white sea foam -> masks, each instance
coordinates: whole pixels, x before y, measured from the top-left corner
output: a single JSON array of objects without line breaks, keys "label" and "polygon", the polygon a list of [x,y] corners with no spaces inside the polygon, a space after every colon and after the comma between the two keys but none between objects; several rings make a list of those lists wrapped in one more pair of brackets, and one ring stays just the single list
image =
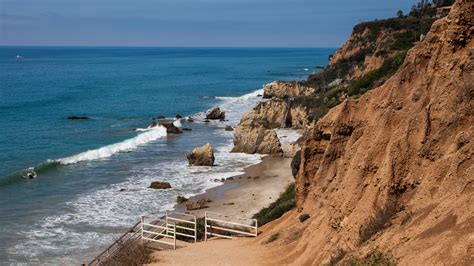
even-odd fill
[{"label": "white sea foam", "polygon": [[[231,132],[219,129],[210,132],[213,134],[226,136],[226,141],[214,146],[214,150],[216,159],[214,167],[189,167],[186,160],[158,161],[145,167],[141,165],[129,165],[128,178],[120,183],[107,185],[85,193],[67,203],[66,211],[57,215],[46,217],[38,221],[28,230],[20,233],[26,238],[13,246],[8,252],[26,258],[30,261],[34,261],[46,254],[54,262],[59,258],[67,256],[71,260],[63,263],[75,263],[85,259],[84,254],[97,255],[97,248],[106,246],[142,215],[162,214],[166,210],[172,209],[175,204],[175,200],[178,195],[189,197],[203,192],[208,189],[222,184],[213,180],[228,177],[243,173],[244,168],[261,161],[262,155],[235,153],[230,152],[233,146]],[[157,150],[161,144],[154,144],[152,141],[166,135],[166,130],[161,127],[151,130],[147,129],[142,133],[131,139],[95,150],[89,151],[60,160],[61,163],[67,164],[87,160],[93,160],[108,157],[117,152],[132,150],[143,144],[156,145]],[[225,123],[213,121],[210,126],[222,127],[228,124],[237,124],[243,114],[251,108],[262,98],[258,96],[263,90],[259,90],[239,97],[222,97],[220,106],[229,121]],[[171,182],[172,189],[158,191],[148,188],[150,183],[157,180]],[[204,112],[193,116],[205,116]]]},{"label": "white sea foam", "polygon": [[173,123],[174,126],[178,128],[182,128],[182,126],[181,119],[176,119]]},{"label": "white sea foam", "polygon": [[62,164],[72,164],[83,161],[88,161],[106,158],[111,156],[116,153],[121,152],[129,151],[135,149],[139,146],[156,140],[167,135],[166,130],[163,126],[159,126],[140,134],[130,139],[124,141],[99,148],[94,150],[90,150],[79,154],[57,160]]}]

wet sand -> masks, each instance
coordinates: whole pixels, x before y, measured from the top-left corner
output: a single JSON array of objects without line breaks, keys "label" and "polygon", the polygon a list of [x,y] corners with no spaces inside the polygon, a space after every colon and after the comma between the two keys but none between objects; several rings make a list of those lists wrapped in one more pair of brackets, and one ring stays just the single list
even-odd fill
[{"label": "wet sand", "polygon": [[[248,167],[244,170],[244,174],[235,176],[228,179],[220,186],[209,189],[203,194],[189,198],[194,201],[204,198],[209,198],[212,202],[208,203],[209,208],[202,209],[188,212],[202,218],[206,211],[218,213],[233,216],[250,218],[256,213],[276,200],[279,196],[294,180],[291,174],[291,167],[290,169],[291,158],[284,157],[279,155],[268,155],[263,158],[262,162]],[[177,204],[175,207],[176,211],[183,212],[187,212],[184,204]]]}]

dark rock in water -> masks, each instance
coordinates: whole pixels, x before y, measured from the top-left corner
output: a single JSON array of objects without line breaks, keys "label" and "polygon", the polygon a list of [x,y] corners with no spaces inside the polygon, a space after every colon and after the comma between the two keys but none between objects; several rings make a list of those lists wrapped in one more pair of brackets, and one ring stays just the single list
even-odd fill
[{"label": "dark rock in water", "polygon": [[166,122],[162,122],[164,123],[160,123],[160,125],[164,126],[169,134],[178,134],[183,132],[177,127],[172,124],[174,123]]},{"label": "dark rock in water", "polygon": [[319,65],[315,66],[316,69],[323,69],[326,67]]},{"label": "dark rock in water", "polygon": [[157,120],[164,119],[167,117],[163,116],[158,116],[153,118],[151,119],[153,120]]},{"label": "dark rock in water", "polygon": [[119,188],[119,192],[123,192],[127,190],[125,188],[121,188],[120,190]]},{"label": "dark rock in water", "polygon": [[149,124],[148,127],[155,127],[159,124],[155,123],[157,122],[153,122]]},{"label": "dark rock in water", "polygon": [[300,150],[296,152],[291,162],[292,175],[295,177],[297,174],[299,170],[301,161],[301,150]]},{"label": "dark rock in water", "polygon": [[178,113],[175,117],[177,118],[175,119],[181,119],[183,117],[179,114]]},{"label": "dark rock in water", "polygon": [[171,187],[170,183],[167,182],[155,181],[151,183],[149,188],[158,189],[167,189],[171,188]]},{"label": "dark rock in water", "polygon": [[257,97],[262,97],[263,95],[262,94],[258,94]]},{"label": "dark rock in water", "polygon": [[187,122],[194,122],[194,119],[192,117],[188,117],[187,120]]},{"label": "dark rock in water", "polygon": [[214,120],[218,120],[225,119],[225,112],[221,112],[220,108],[219,107],[215,107],[217,108],[211,109],[213,110],[206,115],[206,119]]},{"label": "dark rock in water", "polygon": [[215,159],[213,151],[211,144],[207,143],[207,144],[201,147],[197,147],[192,150],[192,152],[187,155],[187,160],[188,158],[189,165],[202,166],[213,166]]},{"label": "dark rock in water", "polygon": [[67,119],[72,120],[89,120],[90,118],[86,116],[70,116],[68,117],[67,118]]},{"label": "dark rock in water", "polygon": [[192,131],[192,129],[190,128],[183,128],[180,130],[187,131]]},{"label": "dark rock in water", "polygon": [[206,123],[209,123],[211,121],[207,119],[203,121]]},{"label": "dark rock in water", "polygon": [[233,131],[234,130],[232,126],[228,125],[225,126],[225,131]]},{"label": "dark rock in water", "polygon": [[183,196],[177,196],[177,203],[180,204],[181,204],[188,201],[189,199]]}]

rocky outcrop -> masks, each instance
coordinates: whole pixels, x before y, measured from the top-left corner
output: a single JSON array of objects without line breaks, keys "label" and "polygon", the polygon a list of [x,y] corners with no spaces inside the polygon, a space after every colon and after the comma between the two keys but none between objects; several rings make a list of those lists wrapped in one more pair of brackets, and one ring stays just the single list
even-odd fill
[{"label": "rocky outcrop", "polygon": [[214,164],[215,159],[213,150],[212,145],[208,143],[201,147],[194,148],[192,152],[187,155],[187,159],[189,163],[189,165],[200,166],[213,166]]},{"label": "rocky outcrop", "polygon": [[187,202],[189,199],[183,196],[177,196],[176,202],[178,203],[176,204],[181,204]]},{"label": "rocky outcrop", "polygon": [[195,201],[189,200],[185,202],[186,209],[189,211],[197,210],[207,208],[209,208],[208,203],[212,202],[211,201],[211,200],[205,197],[203,198],[202,198],[197,201]]},{"label": "rocky outcrop", "polygon": [[219,107],[217,107],[213,109],[206,115],[206,119],[213,120],[224,120],[225,118],[225,112],[222,112]]},{"label": "rocky outcrop", "polygon": [[307,96],[311,95],[315,93],[315,89],[310,87],[305,86],[302,82],[295,81],[291,82],[279,81],[274,81],[263,86],[264,93],[262,98],[270,98],[274,97],[279,98],[284,98],[302,96]]},{"label": "rocky outcrop", "polygon": [[167,189],[171,188],[171,187],[170,183],[166,182],[159,181],[155,181],[151,183],[149,188],[158,189]]},{"label": "rocky outcrop", "polygon": [[[363,257],[372,251],[390,252],[400,265],[471,265],[473,261],[474,198],[474,57],[474,2],[466,0],[457,0],[448,17],[435,22],[423,41],[410,50],[400,69],[382,86],[366,93],[358,99],[349,99],[332,109],[305,134],[299,164],[295,159],[297,210],[288,214],[272,225],[262,238],[278,232],[282,250],[289,255],[282,255],[275,264],[318,265],[347,259],[352,256]],[[301,213],[308,213],[311,217],[302,224],[297,220]]]},{"label": "rocky outcrop", "polygon": [[183,132],[177,127],[172,123],[174,122],[161,122],[160,125],[164,126],[166,129],[168,134],[179,134]]},{"label": "rocky outcrop", "polygon": [[234,129],[232,126],[228,125],[226,125],[224,129],[226,130],[224,131],[233,131]]},{"label": "rocky outcrop", "polygon": [[275,154],[282,153],[282,150],[280,142],[276,133],[273,129],[268,129],[261,125],[250,126],[252,125],[239,124],[235,129],[234,134],[234,146],[231,152],[238,152],[254,154],[254,153],[265,154]]}]

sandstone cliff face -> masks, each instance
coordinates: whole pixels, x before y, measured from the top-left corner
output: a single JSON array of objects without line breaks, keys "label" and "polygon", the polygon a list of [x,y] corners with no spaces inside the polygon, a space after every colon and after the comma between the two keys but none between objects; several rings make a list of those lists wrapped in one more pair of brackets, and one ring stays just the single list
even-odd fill
[{"label": "sandstone cliff face", "polygon": [[300,96],[306,96],[311,95],[315,93],[315,89],[304,85],[302,82],[294,81],[289,82],[279,81],[275,81],[268,84],[264,85],[263,89],[264,91],[263,97],[266,98],[278,97],[279,98],[284,98]]},{"label": "sandstone cliff face", "polygon": [[[282,256],[278,263],[293,263],[299,265],[328,263],[338,255],[347,253],[362,256],[375,249],[391,252],[401,265],[474,264],[474,100],[474,2],[467,0],[458,0],[448,17],[435,22],[425,40],[410,50],[401,68],[383,86],[368,92],[358,99],[347,100],[331,110],[307,132],[302,147],[296,182],[298,211],[293,211],[268,227],[266,234],[281,232],[275,248]],[[301,224],[297,218],[300,213],[311,213],[311,218]]]}]

